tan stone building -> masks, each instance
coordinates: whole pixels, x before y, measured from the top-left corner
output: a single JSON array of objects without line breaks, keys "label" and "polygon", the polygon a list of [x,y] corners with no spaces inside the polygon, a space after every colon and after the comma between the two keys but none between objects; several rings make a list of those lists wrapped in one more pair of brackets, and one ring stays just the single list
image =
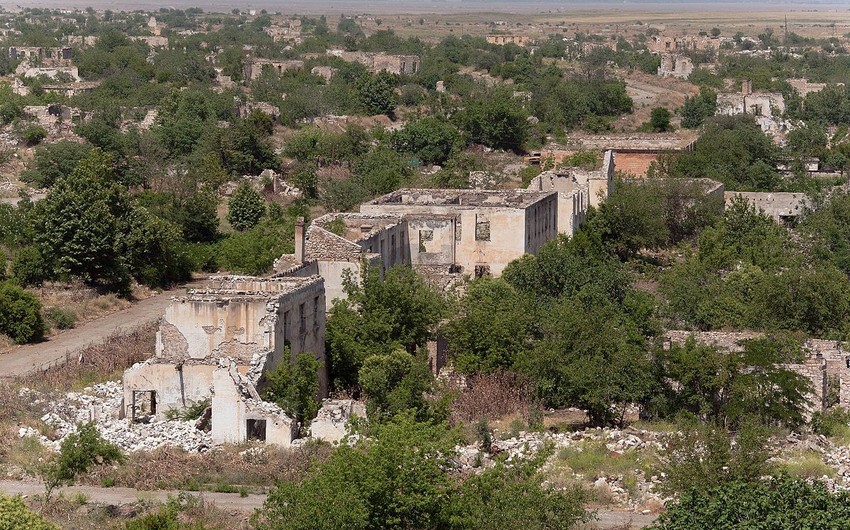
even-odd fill
[{"label": "tan stone building", "polygon": [[361,205],[361,214],[389,214],[407,217],[413,225],[408,231],[407,243],[412,264],[452,266],[455,271],[477,276],[486,275],[499,276],[508,263],[527,253],[535,254],[543,244],[556,237],[558,230],[558,200],[556,192],[537,192],[521,190],[469,190],[401,189]]},{"label": "tan stone building", "polygon": [[528,46],[531,42],[530,36],[524,35],[489,35],[485,38],[489,44],[501,45],[512,44],[520,46]]},{"label": "tan stone building", "polygon": [[243,77],[246,81],[258,79],[266,67],[271,69],[279,74],[292,69],[299,69],[304,67],[304,61],[298,60],[274,60],[268,59],[254,58],[246,61],[243,70]]}]

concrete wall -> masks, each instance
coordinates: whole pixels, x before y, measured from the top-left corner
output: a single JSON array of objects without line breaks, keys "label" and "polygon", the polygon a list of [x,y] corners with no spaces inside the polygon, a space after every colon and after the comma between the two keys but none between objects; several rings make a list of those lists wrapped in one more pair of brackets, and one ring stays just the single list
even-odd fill
[{"label": "concrete wall", "polygon": [[457,242],[456,237],[457,231],[456,218],[452,216],[442,217],[432,216],[434,217],[412,217],[407,220],[409,232],[409,253],[411,257],[411,265],[451,265],[456,263],[456,248]]},{"label": "concrete wall", "polygon": [[177,359],[202,359],[229,356],[248,364],[254,354],[270,350],[273,346],[272,342],[273,308],[266,297],[245,297],[232,299],[210,297],[204,300],[177,299],[166,309],[157,335],[156,356]]},{"label": "concrete wall", "polygon": [[525,221],[525,234],[526,238],[525,253],[536,254],[542,245],[556,237],[558,232],[558,194],[553,194],[533,204],[526,210]]},{"label": "concrete wall", "polygon": [[805,193],[777,192],[725,192],[725,201],[728,206],[735,197],[742,197],[770,216],[778,222],[788,221],[796,218],[803,214],[808,203]]},{"label": "concrete wall", "polygon": [[248,420],[265,420],[265,443],[282,447],[289,447],[297,436],[298,426],[296,422],[287,416],[275,405],[248,399],[241,393],[228,368],[219,367],[213,372],[214,392],[212,400],[212,438],[214,443],[240,443],[248,441]]},{"label": "concrete wall", "polygon": [[[125,371],[123,378],[124,395],[122,416],[130,420],[134,418],[133,406],[134,402],[134,393],[154,391],[157,403],[156,418],[163,419],[169,410],[180,410],[210,398],[212,393],[213,381],[213,373],[216,368],[214,364],[189,364],[177,365],[169,363],[146,362],[137,364]],[[244,374],[247,370],[247,366],[241,366],[237,369]]]}]

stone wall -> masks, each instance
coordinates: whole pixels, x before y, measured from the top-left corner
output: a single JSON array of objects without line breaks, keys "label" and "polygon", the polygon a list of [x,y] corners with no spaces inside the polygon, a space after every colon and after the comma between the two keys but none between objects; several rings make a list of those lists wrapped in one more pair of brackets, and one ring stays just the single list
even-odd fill
[{"label": "stone wall", "polygon": [[[801,345],[805,359],[802,363],[785,365],[789,368],[810,380],[812,384],[813,393],[810,400],[810,411],[823,410],[828,388],[830,384],[836,385],[838,392],[838,405],[850,409],[850,352],[841,342],[816,339],[808,339]],[[665,343],[683,344],[691,335],[698,343],[709,344],[728,351],[741,351],[743,341],[764,336],[761,332],[696,332],[673,330],[665,332]]]},{"label": "stone wall", "polygon": [[736,197],[742,197],[778,222],[785,222],[795,219],[803,214],[808,204],[808,199],[804,193],[781,192],[725,192],[725,201],[728,206]]}]

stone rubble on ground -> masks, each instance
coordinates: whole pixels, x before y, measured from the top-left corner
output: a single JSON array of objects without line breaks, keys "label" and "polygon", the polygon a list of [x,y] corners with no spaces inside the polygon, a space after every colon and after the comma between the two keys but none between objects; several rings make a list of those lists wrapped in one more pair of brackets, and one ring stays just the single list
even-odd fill
[{"label": "stone rubble on ground", "polygon": [[179,420],[154,421],[150,423],[130,423],[118,417],[123,395],[123,387],[120,381],[112,381],[85,388],[82,392],[67,393],[60,399],[50,400],[39,393],[30,389],[21,389],[20,396],[45,405],[46,412],[40,419],[55,431],[56,435],[53,439],[41,434],[30,426],[22,426],[19,430],[19,437],[36,436],[46,446],[58,450],[63,439],[75,431],[78,423],[95,422],[104,439],[129,452],[153,450],[163,446],[176,447],[193,452],[201,452],[211,448],[213,444],[210,433],[196,429],[194,420],[183,421]]}]

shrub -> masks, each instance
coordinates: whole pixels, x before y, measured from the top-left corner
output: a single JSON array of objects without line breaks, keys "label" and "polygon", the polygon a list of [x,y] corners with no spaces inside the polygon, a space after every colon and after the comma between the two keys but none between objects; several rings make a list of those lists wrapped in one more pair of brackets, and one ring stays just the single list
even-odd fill
[{"label": "shrub", "polygon": [[42,126],[35,124],[29,124],[20,129],[18,133],[21,140],[28,146],[33,146],[39,144],[47,135],[47,131]]},{"label": "shrub", "polygon": [[76,316],[71,311],[58,307],[52,307],[45,312],[45,317],[52,327],[56,329],[63,330],[74,328],[76,321]]},{"label": "shrub", "polygon": [[48,268],[43,257],[37,247],[31,245],[20,249],[16,254],[12,263],[12,273],[17,281],[22,285],[27,286],[39,286],[46,280],[49,275]]},{"label": "shrub", "polygon": [[56,530],[57,527],[46,521],[27,507],[19,496],[7,496],[0,493],[0,530]]},{"label": "shrub", "polygon": [[845,435],[850,427],[850,411],[840,407],[835,407],[822,411],[817,411],[812,415],[811,424],[812,431],[817,434],[831,437]]},{"label": "shrub", "polygon": [[45,502],[49,501],[52,491],[60,485],[72,483],[79,474],[84,473],[97,464],[105,465],[123,460],[123,456],[119,448],[103,439],[96,426],[92,421],[84,425],[79,423],[77,432],[69,435],[61,442],[59,455],[41,468],[40,474],[45,484]]},{"label": "shrub", "polygon": [[44,330],[44,323],[41,313],[41,304],[35,296],[27,292],[11,281],[0,282],[0,333],[8,336],[14,341],[19,344],[36,341],[43,337]]},{"label": "shrub", "polygon": [[268,385],[263,396],[267,400],[274,401],[299,422],[303,436],[307,434],[307,424],[317,415],[320,405],[316,398],[319,391],[318,374],[321,365],[312,353],[302,352],[296,358],[294,366],[289,364],[289,351],[286,347],[283,360],[275,370],[267,373]]}]

